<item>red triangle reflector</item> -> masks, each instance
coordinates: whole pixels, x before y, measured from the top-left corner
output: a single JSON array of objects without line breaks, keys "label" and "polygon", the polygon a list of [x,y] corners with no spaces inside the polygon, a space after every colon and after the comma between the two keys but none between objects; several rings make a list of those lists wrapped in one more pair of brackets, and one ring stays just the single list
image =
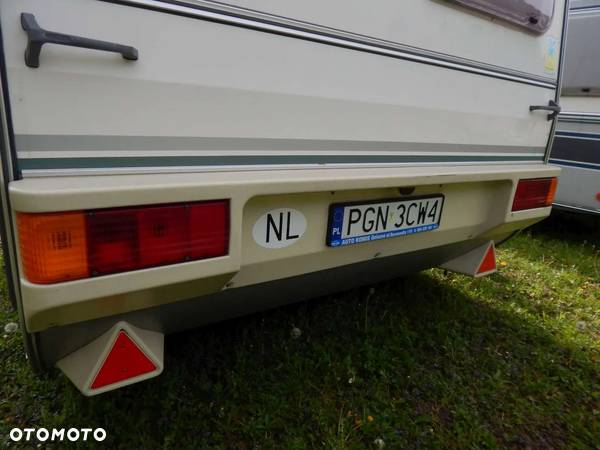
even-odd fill
[{"label": "red triangle reflector", "polygon": [[495,253],[493,244],[490,244],[482,261],[476,273],[479,274],[486,273],[492,271],[496,269]]},{"label": "red triangle reflector", "polygon": [[91,389],[96,389],[138,376],[156,370],[156,366],[132,340],[122,329],[118,335],[108,355],[102,365],[91,386]]}]

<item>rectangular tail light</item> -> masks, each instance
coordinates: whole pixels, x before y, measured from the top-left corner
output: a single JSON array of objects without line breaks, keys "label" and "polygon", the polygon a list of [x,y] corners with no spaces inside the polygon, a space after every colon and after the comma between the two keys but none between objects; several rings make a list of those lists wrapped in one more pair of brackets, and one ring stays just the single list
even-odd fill
[{"label": "rectangular tail light", "polygon": [[525,179],[519,180],[515,194],[512,207],[512,211],[518,211],[537,208],[548,207],[552,205],[556,191],[557,185],[557,178],[547,178]]},{"label": "rectangular tail light", "polygon": [[58,213],[17,213],[20,251],[25,278],[34,283],[47,284],[196,260],[227,255],[229,245],[229,202],[225,200],[215,201],[81,211]]}]

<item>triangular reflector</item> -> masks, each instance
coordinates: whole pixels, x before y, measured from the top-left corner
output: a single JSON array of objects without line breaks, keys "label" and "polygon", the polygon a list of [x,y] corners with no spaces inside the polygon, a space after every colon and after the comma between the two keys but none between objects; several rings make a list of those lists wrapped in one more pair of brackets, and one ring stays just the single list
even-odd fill
[{"label": "triangular reflector", "polygon": [[96,389],[141,375],[156,370],[156,366],[132,340],[122,329],[118,334],[111,349],[91,385],[91,389]]},{"label": "triangular reflector", "polygon": [[476,273],[479,274],[486,273],[492,271],[496,269],[495,253],[493,244],[490,244],[482,261]]}]

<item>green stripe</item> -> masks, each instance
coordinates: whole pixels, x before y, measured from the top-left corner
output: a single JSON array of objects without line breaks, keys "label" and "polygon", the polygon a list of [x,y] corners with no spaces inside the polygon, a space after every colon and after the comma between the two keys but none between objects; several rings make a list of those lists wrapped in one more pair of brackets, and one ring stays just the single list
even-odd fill
[{"label": "green stripe", "polygon": [[503,156],[477,156],[459,155],[455,156],[417,155],[281,155],[277,156],[265,155],[253,156],[168,156],[146,157],[100,157],[78,158],[19,158],[19,166],[21,170],[78,169],[157,167],[198,166],[287,165],[320,164],[401,163],[438,163],[461,162],[507,162],[530,161],[542,161],[543,157],[537,158],[525,155]]},{"label": "green stripe", "polygon": [[199,151],[203,150],[214,151],[242,150],[250,153],[260,151],[316,151],[320,152],[335,151],[404,151],[415,154],[421,151],[458,152],[471,151],[484,152],[492,154],[502,152],[519,153],[537,151],[543,152],[545,147],[458,144],[444,143],[414,142],[317,139],[253,138],[174,136],[133,136],[111,135],[22,135],[16,134],[15,139],[17,152],[48,152],[46,157],[51,158],[54,151],[96,152],[107,151],[158,151],[167,152],[180,150],[191,151]]}]

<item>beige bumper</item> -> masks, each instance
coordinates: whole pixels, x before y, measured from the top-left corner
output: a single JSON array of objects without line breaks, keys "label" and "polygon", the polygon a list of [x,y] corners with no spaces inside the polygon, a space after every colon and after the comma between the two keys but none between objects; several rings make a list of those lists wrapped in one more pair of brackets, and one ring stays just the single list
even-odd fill
[{"label": "beige bumper", "polygon": [[[11,201],[14,211],[39,212],[75,210],[218,199],[231,199],[231,231],[229,256],[50,285],[35,285],[21,278],[21,299],[27,331],[36,332],[49,328],[151,307],[199,296],[384,257],[423,250],[474,239],[498,239],[548,216],[550,207],[512,213],[510,206],[518,179],[557,176],[560,169],[540,164],[525,165],[382,167],[362,168],[237,172],[93,176],[24,179],[10,184]],[[325,242],[329,204],[403,197],[404,187],[416,187],[410,196],[442,193],[445,198],[440,227],[436,231],[331,249]],[[266,211],[289,207],[302,213],[306,220],[306,230],[294,245],[276,249],[261,247],[252,237],[253,226]]]}]

